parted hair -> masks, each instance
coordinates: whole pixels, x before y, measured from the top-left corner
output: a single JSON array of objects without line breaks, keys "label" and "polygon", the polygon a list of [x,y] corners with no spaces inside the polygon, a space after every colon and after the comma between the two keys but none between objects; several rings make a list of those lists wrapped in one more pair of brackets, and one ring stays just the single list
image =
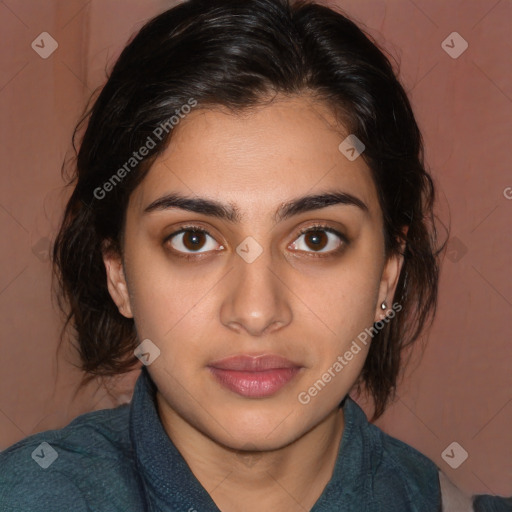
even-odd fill
[{"label": "parted hair", "polygon": [[[358,384],[374,401],[374,420],[382,414],[394,394],[404,359],[405,349],[418,340],[436,313],[440,256],[445,244],[439,245],[434,213],[435,191],[433,180],[425,168],[422,137],[407,95],[385,50],[342,12],[307,0],[188,0],[173,7],[148,21],[124,48],[98,92],[93,94],[73,134],[74,155],[68,185],[72,190],[54,246],[52,255],[56,292],[65,317],[61,343],[68,332],[80,357],[80,366],[86,377],[119,375],[136,367],[138,361],[133,352],[138,343],[133,320],[121,315],[109,294],[102,250],[122,251],[125,214],[130,194],[144,178],[154,161],[172,141],[173,129],[158,140],[159,128],[193,98],[199,108],[224,107],[235,113],[263,105],[276,95],[310,95],[330,108],[345,129],[366,145],[362,156],[372,172],[383,216],[386,256],[403,253],[404,261],[393,301],[401,305],[394,318],[374,335]],[[105,193],[97,193],[150,137],[155,141],[151,151]]]}]

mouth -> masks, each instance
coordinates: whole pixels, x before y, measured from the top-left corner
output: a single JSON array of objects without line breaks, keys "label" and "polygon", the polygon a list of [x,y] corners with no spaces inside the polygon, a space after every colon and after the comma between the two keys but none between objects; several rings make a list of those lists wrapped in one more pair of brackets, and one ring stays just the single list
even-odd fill
[{"label": "mouth", "polygon": [[301,366],[280,356],[272,355],[257,356],[237,355],[211,363],[207,366],[211,373],[222,386],[239,395],[252,398],[262,398],[272,396],[289,383],[297,374],[301,370]]}]

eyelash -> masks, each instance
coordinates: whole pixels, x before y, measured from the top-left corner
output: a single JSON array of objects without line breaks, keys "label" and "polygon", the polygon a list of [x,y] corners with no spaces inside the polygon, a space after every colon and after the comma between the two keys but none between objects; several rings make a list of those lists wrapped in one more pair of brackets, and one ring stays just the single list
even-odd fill
[{"label": "eyelash", "polygon": [[[325,253],[320,253],[312,251],[298,251],[308,255],[308,257],[325,258],[340,253],[349,242],[346,236],[330,226],[320,224],[316,224],[302,229],[298,232],[294,241],[298,239],[301,236],[310,232],[319,231],[325,231],[336,235],[343,244],[338,248]],[[164,243],[166,243],[172,240],[172,238],[182,233],[190,232],[191,231],[203,233],[214,239],[216,238],[207,230],[197,225],[185,225],[180,227],[180,229],[172,233],[165,238]],[[201,258],[201,257],[211,251],[209,251],[202,253],[187,253],[174,250],[174,252],[177,256],[188,260]]]},{"label": "eyelash", "polygon": [[300,230],[296,239],[305,234],[316,231],[323,231],[328,232],[334,234],[339,238],[342,243],[339,248],[326,252],[322,253],[313,251],[300,251],[305,253],[309,257],[321,258],[325,258],[331,256],[336,255],[343,251],[345,247],[349,242],[346,236],[330,226],[322,224],[314,224],[316,225],[309,226]]}]

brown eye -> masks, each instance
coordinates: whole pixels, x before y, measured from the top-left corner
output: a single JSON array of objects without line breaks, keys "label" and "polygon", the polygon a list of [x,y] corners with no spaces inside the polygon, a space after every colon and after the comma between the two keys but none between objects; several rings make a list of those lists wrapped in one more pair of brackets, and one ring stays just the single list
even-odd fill
[{"label": "brown eye", "polygon": [[204,232],[192,231],[184,232],[182,240],[184,246],[188,249],[194,251],[200,249],[204,244],[206,240],[206,236]]},{"label": "brown eye", "polygon": [[310,231],[305,234],[305,242],[308,247],[314,250],[322,250],[327,244],[329,240],[325,232],[321,231]]},{"label": "brown eye", "polygon": [[168,242],[175,251],[188,254],[195,253],[202,253],[223,248],[209,233],[201,229],[184,228],[168,237]]},{"label": "brown eye", "polygon": [[300,235],[291,245],[293,249],[304,252],[325,253],[335,252],[343,246],[343,245],[348,243],[345,237],[335,229],[328,227],[315,227],[303,230]]}]

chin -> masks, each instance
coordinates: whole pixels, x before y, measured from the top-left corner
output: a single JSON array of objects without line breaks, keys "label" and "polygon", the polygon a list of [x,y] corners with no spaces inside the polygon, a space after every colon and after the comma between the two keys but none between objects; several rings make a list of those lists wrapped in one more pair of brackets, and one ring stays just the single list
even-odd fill
[{"label": "chin", "polygon": [[249,455],[253,452],[267,452],[277,450],[283,448],[292,443],[295,439],[289,431],[285,436],[281,435],[269,440],[266,433],[262,432],[258,435],[253,433],[247,433],[239,434],[235,437],[223,438],[224,443],[219,440],[219,442],[231,450]]}]

